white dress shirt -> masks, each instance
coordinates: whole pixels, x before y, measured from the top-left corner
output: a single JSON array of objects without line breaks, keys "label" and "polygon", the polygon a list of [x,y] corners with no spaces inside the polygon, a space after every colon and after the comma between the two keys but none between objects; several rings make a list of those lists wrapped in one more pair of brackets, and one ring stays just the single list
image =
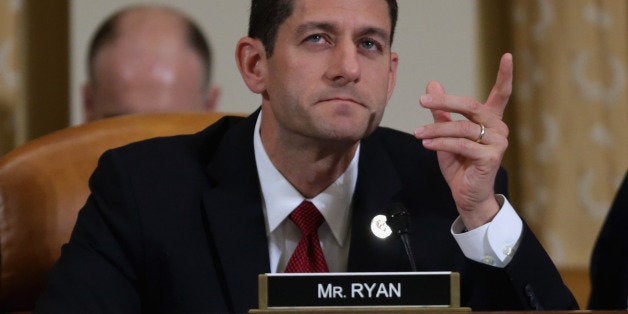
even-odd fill
[{"label": "white dress shirt", "polygon": [[[262,197],[262,205],[265,218],[269,249],[270,267],[272,273],[283,272],[292,254],[301,238],[301,232],[287,216],[305,199],[276,168],[270,160],[263,146],[259,132],[261,117],[261,111],[256,122],[254,134],[254,150]],[[352,210],[352,200],[357,180],[359,153],[359,146],[355,155],[346,171],[336,181],[320,194],[310,200],[319,210],[325,219],[318,232],[320,243],[330,272],[345,272],[347,268],[350,242],[350,226]],[[471,231],[463,232],[465,228],[459,216],[452,224],[451,233],[467,258],[497,267],[504,267],[508,264],[517,248],[522,229],[522,221],[503,195],[495,195],[501,207],[493,221]]]},{"label": "white dress shirt", "polygon": [[[263,146],[259,133],[260,113],[254,130],[254,147],[257,169],[260,181],[262,196],[262,205],[264,211],[269,248],[271,272],[283,272],[292,254],[301,238],[301,233],[297,226],[288,218],[289,214],[305,199],[275,167],[270,160]],[[319,240],[330,272],[344,272],[347,268],[349,248],[349,233],[352,208],[352,197],[354,193],[357,180],[359,147],[347,170],[331,185],[321,193],[309,201],[313,203],[321,213],[325,219],[318,231]]]}]

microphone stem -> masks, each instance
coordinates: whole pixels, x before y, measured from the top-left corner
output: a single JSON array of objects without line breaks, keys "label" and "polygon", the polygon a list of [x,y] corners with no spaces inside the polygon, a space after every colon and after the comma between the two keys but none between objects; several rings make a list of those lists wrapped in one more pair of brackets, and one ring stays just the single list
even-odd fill
[{"label": "microphone stem", "polygon": [[409,234],[403,233],[400,236],[410,263],[411,269],[414,272],[418,271],[417,270],[414,257],[413,252],[410,246],[408,235]]}]

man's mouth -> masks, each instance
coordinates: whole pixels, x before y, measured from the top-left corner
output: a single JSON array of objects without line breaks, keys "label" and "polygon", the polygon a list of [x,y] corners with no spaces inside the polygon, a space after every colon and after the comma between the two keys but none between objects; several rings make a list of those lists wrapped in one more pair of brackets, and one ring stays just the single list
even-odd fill
[{"label": "man's mouth", "polygon": [[358,101],[353,98],[349,97],[329,97],[331,98],[326,98],[319,101],[319,102],[323,102],[342,103],[353,103],[361,106],[366,107],[364,104]]}]

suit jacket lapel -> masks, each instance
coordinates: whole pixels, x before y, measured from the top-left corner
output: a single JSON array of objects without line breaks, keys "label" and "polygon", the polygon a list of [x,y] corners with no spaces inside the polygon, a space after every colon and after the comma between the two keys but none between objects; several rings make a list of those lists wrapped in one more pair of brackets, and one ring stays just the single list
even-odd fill
[{"label": "suit jacket lapel", "polygon": [[348,271],[352,272],[397,271],[406,263],[402,254],[404,248],[399,238],[394,234],[385,239],[378,239],[371,231],[371,221],[376,215],[385,214],[385,208],[396,200],[395,198],[402,186],[395,169],[387,153],[377,140],[367,138],[362,141],[360,154],[358,178],[354,199],[351,229],[351,236]]},{"label": "suit jacket lapel", "polygon": [[256,170],[252,140],[257,112],[237,125],[230,128],[221,141],[212,161],[208,166],[208,174],[213,181],[213,187],[204,193],[204,201],[211,244],[215,250],[218,276],[223,276],[222,289],[226,299],[231,299],[231,308],[237,312],[248,311],[249,307],[257,305],[257,276],[270,271],[268,249],[264,217],[262,209],[258,175]]}]

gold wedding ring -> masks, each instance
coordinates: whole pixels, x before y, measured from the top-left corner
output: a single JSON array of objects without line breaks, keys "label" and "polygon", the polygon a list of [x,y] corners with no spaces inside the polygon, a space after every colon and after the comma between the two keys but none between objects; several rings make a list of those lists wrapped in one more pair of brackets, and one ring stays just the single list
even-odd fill
[{"label": "gold wedding ring", "polygon": [[482,123],[478,123],[478,124],[481,128],[480,133],[478,137],[475,142],[477,143],[481,143],[486,133],[486,131],[485,127]]}]

